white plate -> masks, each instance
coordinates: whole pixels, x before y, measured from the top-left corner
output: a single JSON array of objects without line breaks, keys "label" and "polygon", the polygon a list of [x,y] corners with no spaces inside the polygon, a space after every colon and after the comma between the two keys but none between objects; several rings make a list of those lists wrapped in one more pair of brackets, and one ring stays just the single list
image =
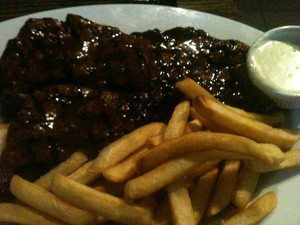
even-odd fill
[{"label": "white plate", "polygon": [[[258,30],[237,22],[221,17],[205,13],[177,8],[160,6],[142,5],[96,5],[94,6],[89,6],[68,8],[43,12],[17,18],[0,23],[0,54],[1,56],[8,39],[16,36],[20,28],[28,18],[52,17],[61,20],[65,20],[66,14],[71,13],[77,14],[100,23],[118,27],[124,32],[129,33],[135,31],[143,31],[156,28],[164,30],[178,26],[190,26],[204,30],[214,37],[225,39],[236,39],[251,45],[262,32]],[[300,224],[300,196],[299,192],[300,184],[300,167],[293,169],[288,169],[284,171],[269,174],[261,180],[256,196],[271,190],[276,191],[278,198],[278,207],[267,218],[263,220],[262,224],[267,225],[295,225]],[[300,149],[300,142],[296,145]],[[297,112],[296,116],[300,115]]]}]

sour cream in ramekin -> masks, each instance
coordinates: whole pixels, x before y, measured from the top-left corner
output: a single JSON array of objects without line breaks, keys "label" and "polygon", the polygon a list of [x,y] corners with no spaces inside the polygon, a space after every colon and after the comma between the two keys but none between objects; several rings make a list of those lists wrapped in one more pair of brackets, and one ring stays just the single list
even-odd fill
[{"label": "sour cream in ramekin", "polygon": [[278,104],[279,107],[286,108],[296,108],[300,107],[300,26],[290,26],[274,29],[267,32],[250,47],[247,58],[247,64],[250,78],[254,84],[263,92]]}]

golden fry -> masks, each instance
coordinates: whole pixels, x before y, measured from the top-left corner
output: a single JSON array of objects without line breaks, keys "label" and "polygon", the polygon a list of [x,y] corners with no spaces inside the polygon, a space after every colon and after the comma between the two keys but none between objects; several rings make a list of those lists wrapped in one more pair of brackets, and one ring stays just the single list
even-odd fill
[{"label": "golden fry", "polygon": [[8,203],[1,203],[0,206],[0,222],[9,223],[37,225],[39,224],[48,225],[66,225],[66,224],[62,222],[48,216],[32,208],[26,206]]},{"label": "golden fry", "polygon": [[[191,202],[187,188],[182,178],[167,185],[167,193],[173,220],[173,224],[178,225],[190,225],[194,224],[193,217],[193,211]],[[189,115],[190,103],[189,101],[185,101],[178,104],[175,108],[171,118],[167,126],[164,137],[165,140],[168,140],[182,136],[186,132],[187,123]]]},{"label": "golden fry", "polygon": [[144,225],[150,224],[152,217],[151,212],[145,208],[135,205],[130,205],[124,201],[124,200],[102,192],[99,192],[89,187],[71,180],[70,179],[59,174],[57,174],[53,181],[52,191],[58,196],[74,205],[88,210],[102,216],[107,219],[128,224],[139,224]]},{"label": "golden fry", "polygon": [[273,161],[272,158],[266,154],[263,148],[263,145],[255,142],[250,139],[244,137],[233,135],[220,133],[202,132],[198,132],[194,133],[188,134],[181,137],[170,140],[154,148],[141,158],[141,162],[140,164],[144,171],[147,171],[166,161],[179,156],[193,152],[200,151],[207,151],[213,149],[224,151],[233,152],[246,155],[266,162],[272,165]]},{"label": "golden fry", "polygon": [[234,225],[238,224],[249,225],[254,225],[262,219],[267,215],[272,212],[272,210],[276,207],[277,203],[277,198],[275,193],[273,192],[268,192],[262,196],[253,203],[247,208],[241,211],[235,215],[233,216],[228,220],[223,223],[223,225]]},{"label": "golden fry", "polygon": [[240,211],[242,210],[237,208],[234,205],[230,204],[230,205],[216,215],[211,217],[206,217],[208,216],[203,217],[200,224],[211,225],[223,225],[223,222],[227,220]]},{"label": "golden fry", "polygon": [[227,105],[224,105],[226,108],[247,118],[255,120],[266,124],[272,126],[279,126],[284,124],[286,119],[285,118],[285,114],[281,111],[275,112],[277,113],[267,115],[263,114],[259,114],[251,112],[251,113],[238,108]]},{"label": "golden fry", "polygon": [[183,135],[185,131],[189,115],[190,103],[189,101],[183,101],[176,106],[174,110],[171,118],[168,124],[164,134],[164,139],[167,140],[178,137]]},{"label": "golden fry", "polygon": [[189,78],[185,78],[185,79],[176,83],[176,87],[186,96],[190,99],[192,100],[196,97],[200,95],[205,96],[216,101],[218,101],[212,95],[197,83],[193,80]]},{"label": "golden fry", "polygon": [[205,162],[201,164],[200,164],[193,168],[186,174],[187,178],[199,177],[205,174],[215,168],[221,161],[222,160],[213,160]]},{"label": "golden fry", "polygon": [[245,164],[250,171],[253,172],[263,173],[281,169],[293,167],[300,166],[300,150],[292,150],[285,153],[285,159],[281,163],[274,165],[270,165],[266,164],[263,162],[255,160],[247,160],[245,163]]},{"label": "golden fry", "polygon": [[211,131],[222,133],[231,133],[233,132],[225,128],[221,127],[218,125],[214,123],[208,119],[204,118],[203,116],[198,113],[194,107],[190,107],[190,116],[191,118],[199,120],[203,125],[205,128]]},{"label": "golden fry", "polygon": [[290,149],[299,138],[299,136],[291,134],[281,129],[275,128],[260,122],[245,117],[233,112],[222,105],[216,102],[204,97],[200,96],[194,99],[193,104],[198,113],[208,118],[215,123],[223,127],[231,130],[237,134],[250,138],[258,142],[267,143],[272,143],[285,150]]},{"label": "golden fry", "polygon": [[123,161],[114,166],[107,169],[103,171],[103,176],[108,180],[114,182],[121,182],[125,181],[130,178],[136,173],[139,159],[146,154],[149,150],[148,148],[142,148],[127,158]]},{"label": "golden fry", "polygon": [[147,139],[145,146],[149,148],[150,148],[160,145],[163,141],[164,138],[162,134],[161,134],[154,136]]},{"label": "golden fry", "polygon": [[218,175],[218,168],[215,168],[199,178],[191,194],[191,198],[194,214],[194,218],[195,224],[199,224],[207,208],[211,195],[213,188],[214,185]]},{"label": "golden fry", "polygon": [[167,191],[170,207],[172,213],[173,223],[175,225],[196,225],[193,215],[193,209],[191,200],[188,191],[182,178],[180,178],[180,179],[167,185]]},{"label": "golden fry", "polygon": [[6,141],[9,125],[10,124],[1,124],[0,122],[0,157],[1,155],[3,150],[5,149],[6,145]]},{"label": "golden fry", "polygon": [[256,187],[258,181],[260,176],[260,173],[251,172],[244,166],[242,166],[239,173],[236,188],[233,194],[232,201],[232,202],[236,207],[241,208],[245,208],[250,201],[252,197]]},{"label": "golden fry", "polygon": [[[241,109],[227,105],[223,106],[230,110],[241,115],[242,116],[268,124],[272,126],[276,126],[283,125],[285,122],[285,116],[283,112],[281,111],[275,113],[271,115],[266,115],[254,113],[247,112]],[[208,92],[193,80],[189,78],[187,78],[183,80],[176,83],[176,85],[182,93],[184,93],[188,98],[192,100],[198,96],[204,96],[212,100],[221,103]]]},{"label": "golden fry", "polygon": [[65,161],[61,163],[57,166],[44,175],[34,182],[37,185],[47,190],[50,190],[51,188],[52,181],[55,175],[58,173],[65,175],[69,175],[70,174],[80,167],[80,166],[88,160],[87,156],[81,152],[75,152]]},{"label": "golden fry", "polygon": [[250,158],[246,155],[229,152],[213,150],[210,151],[202,152],[197,152],[186,155],[180,157],[166,162],[157,167],[150,171],[138,177],[132,179],[127,182],[124,188],[124,194],[125,198],[131,200],[138,199],[153,193],[160,189],[166,185],[185,175],[194,167],[198,165],[207,161],[218,159],[241,159]]},{"label": "golden fry", "polygon": [[261,143],[262,147],[264,150],[265,154],[269,156],[273,161],[273,165],[277,165],[284,161],[285,159],[285,153],[279,148],[276,145],[267,143]]},{"label": "golden fry", "polygon": [[95,217],[90,212],[77,208],[70,204],[62,200],[51,193],[40,187],[34,184],[27,181],[16,175],[14,175],[11,181],[10,186],[10,190],[13,195],[19,200],[28,205],[46,214],[63,221],[69,224],[80,225],[92,224],[95,223]]},{"label": "golden fry", "polygon": [[80,167],[75,171],[72,174],[68,175],[69,178],[79,183],[84,184],[88,184],[92,182],[98,178],[101,174],[89,172],[89,170],[90,166],[94,163],[93,159],[92,161],[89,161]]},{"label": "golden fry", "polygon": [[197,132],[202,130],[203,126],[203,125],[200,120],[196,119],[193,120],[189,122],[188,122],[187,126],[190,128],[191,132]]},{"label": "golden fry", "polygon": [[129,134],[124,136],[116,141],[108,145],[108,146],[101,150],[98,156],[88,171],[95,173],[101,173],[105,169],[115,165],[137,150],[144,145],[149,137],[155,136],[164,132],[166,126],[162,123],[151,123],[135,130]]},{"label": "golden fry", "polygon": [[224,166],[217,180],[213,191],[212,198],[209,204],[207,211],[207,216],[211,216],[215,215],[228,206],[231,200],[232,196],[234,192],[237,179],[240,165],[240,161],[238,160],[226,160],[224,164]]}]

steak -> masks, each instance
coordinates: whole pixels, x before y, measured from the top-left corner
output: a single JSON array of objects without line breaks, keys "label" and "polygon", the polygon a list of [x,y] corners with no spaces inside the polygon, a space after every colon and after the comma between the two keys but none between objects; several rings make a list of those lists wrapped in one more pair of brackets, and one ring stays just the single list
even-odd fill
[{"label": "steak", "polygon": [[140,126],[153,121],[167,121],[169,115],[182,96],[175,86],[176,82],[187,77],[194,79],[222,102],[256,112],[267,112],[273,107],[272,103],[259,92],[249,81],[245,63],[248,46],[236,40],[219,40],[200,30],[189,27],[178,27],[162,32],[156,29],[143,32],[135,32],[127,35],[114,27],[99,24],[76,15],[69,14],[64,22],[49,18],[27,20],[16,38],[9,40],[0,62],[0,88],[1,114],[10,124],[7,140],[7,145],[0,159],[0,201],[7,201],[9,197],[9,183],[12,175],[16,173],[29,180],[34,180],[51,168],[67,158],[72,152],[80,150],[92,158],[107,144]]}]

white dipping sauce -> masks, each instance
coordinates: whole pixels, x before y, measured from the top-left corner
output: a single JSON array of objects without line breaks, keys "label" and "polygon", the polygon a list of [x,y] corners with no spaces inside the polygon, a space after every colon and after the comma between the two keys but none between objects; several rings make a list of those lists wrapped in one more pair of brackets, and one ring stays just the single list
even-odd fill
[{"label": "white dipping sauce", "polygon": [[260,46],[252,52],[252,55],[248,58],[249,62],[249,67],[251,74],[252,78],[258,80],[265,85],[269,86],[272,88],[283,91],[283,92],[293,94],[300,94],[300,51],[294,47],[288,44],[278,41],[268,41]]}]

